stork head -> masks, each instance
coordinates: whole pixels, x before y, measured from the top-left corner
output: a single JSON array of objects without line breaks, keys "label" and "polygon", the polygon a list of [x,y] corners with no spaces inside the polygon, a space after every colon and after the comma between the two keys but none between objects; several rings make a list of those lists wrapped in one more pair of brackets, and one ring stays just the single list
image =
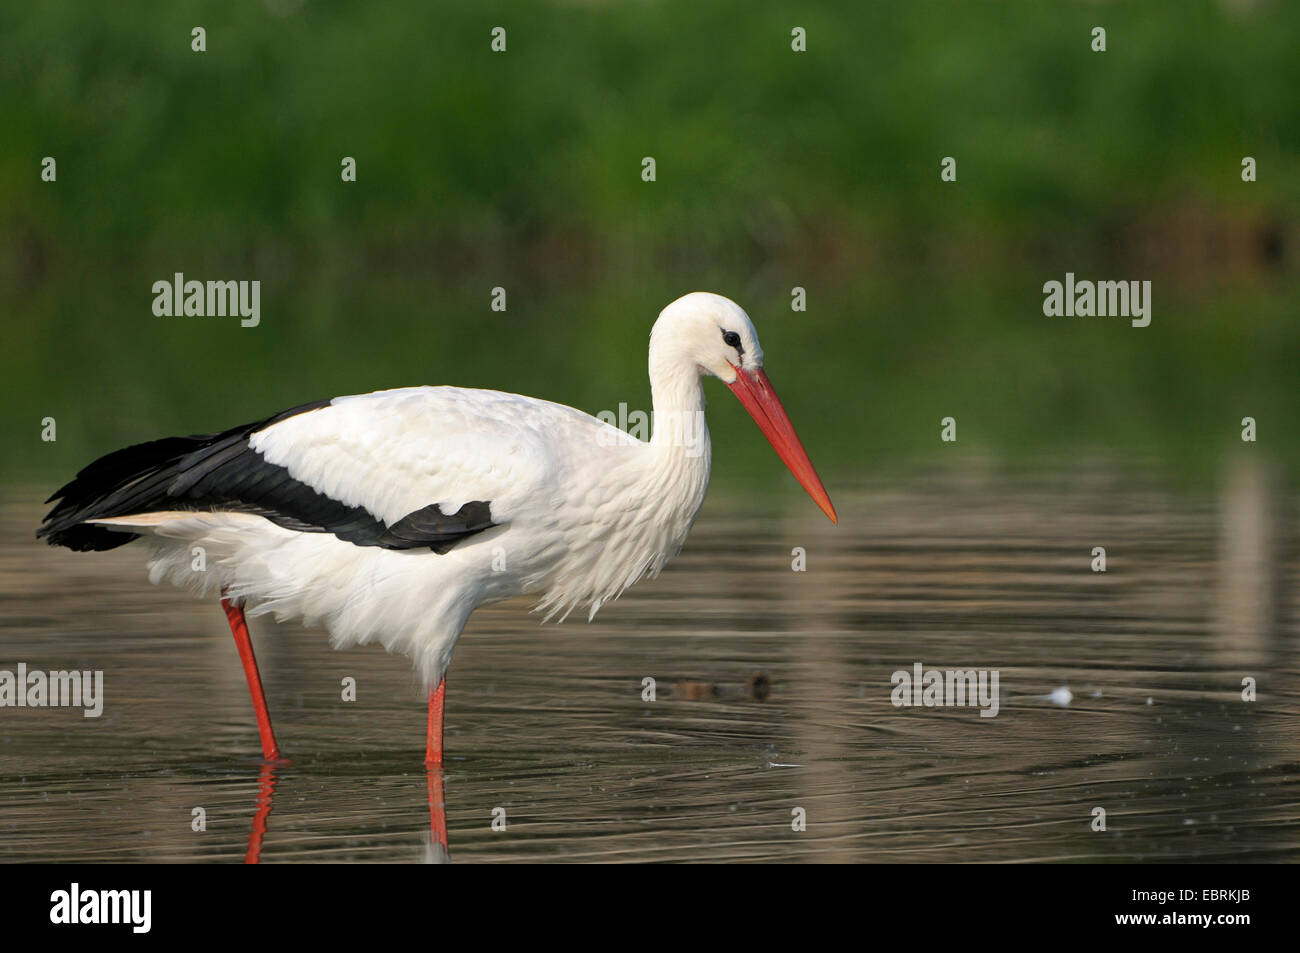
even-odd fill
[{"label": "stork head", "polygon": [[745,311],[731,299],[713,293],[693,292],[673,301],[661,313],[651,334],[652,365],[657,356],[678,365],[694,366],[701,373],[718,377],[733,391],[795,477],[826,515],[834,522],[839,522],[833,506],[763,368],[764,355],[753,325]]}]

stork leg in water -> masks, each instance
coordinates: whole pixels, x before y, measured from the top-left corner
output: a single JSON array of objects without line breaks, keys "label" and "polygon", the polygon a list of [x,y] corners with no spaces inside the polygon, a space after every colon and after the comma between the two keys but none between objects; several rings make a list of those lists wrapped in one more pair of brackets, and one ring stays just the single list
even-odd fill
[{"label": "stork leg in water", "polygon": [[430,694],[429,703],[425,764],[427,768],[441,767],[443,756],[443,731],[445,688],[445,676]]},{"label": "stork leg in water", "polygon": [[445,799],[442,766],[443,752],[443,735],[445,684],[445,675],[434,691],[430,692],[425,764],[427,777],[431,832],[431,842],[435,850],[445,855],[448,848],[448,841],[445,811]]},{"label": "stork leg in water", "polygon": [[282,760],[274,735],[260,675],[246,621],[243,608],[227,598],[223,588],[221,601],[242,663],[258,725],[264,760],[271,762]]},{"label": "stork leg in water", "polygon": [[[282,760],[273,729],[262,683],[243,609],[228,599],[223,591],[221,602],[234,638],[247,681],[260,735],[264,759],[268,761]],[[441,767],[443,756],[445,677],[429,695],[428,720],[425,763],[427,767]]]},{"label": "stork leg in water", "polygon": [[448,849],[448,837],[445,810],[445,798],[443,773],[440,766],[426,768],[430,819],[431,843],[436,856],[446,857]]}]

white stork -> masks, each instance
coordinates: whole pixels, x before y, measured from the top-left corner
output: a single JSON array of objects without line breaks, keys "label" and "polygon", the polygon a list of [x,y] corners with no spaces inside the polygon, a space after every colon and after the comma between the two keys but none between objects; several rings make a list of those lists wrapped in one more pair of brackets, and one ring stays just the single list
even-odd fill
[{"label": "white stork", "polygon": [[[445,386],[396,389],[311,403],[222,433],[161,439],[115,451],[90,464],[46,502],[58,501],[37,532],[51,543],[82,551],[110,549],[145,535],[152,545],[151,581],[168,580],[206,594],[218,591],[245,668],[266,760],[280,759],[243,613],[325,626],[335,648],[375,642],[410,656],[430,693],[426,764],[441,764],[444,674],[466,621],[476,607],[516,595],[538,594],[547,618],[587,605],[590,615],[646,574],[652,577],[680,550],[702,504],[709,478],[710,456],[701,375],[717,375],[736,394],[798,481],[833,522],[835,510],[763,369],[763,352],[746,311],[724,296],[697,291],[663,309],[650,335],[649,366],[654,415],[653,437],[644,442],[571,407],[510,393]],[[192,569],[194,546],[206,551],[206,569]]]}]

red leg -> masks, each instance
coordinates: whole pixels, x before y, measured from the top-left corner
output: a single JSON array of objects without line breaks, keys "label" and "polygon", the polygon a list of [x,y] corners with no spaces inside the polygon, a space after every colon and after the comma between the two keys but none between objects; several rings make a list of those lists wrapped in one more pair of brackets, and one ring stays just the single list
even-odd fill
[{"label": "red leg", "polygon": [[429,766],[426,770],[430,811],[432,843],[445,853],[448,847],[447,826],[445,811],[445,800],[443,774],[440,766]]},{"label": "red leg", "polygon": [[429,701],[429,712],[425,763],[427,767],[441,767],[443,751],[443,725],[445,686],[445,676],[435,690],[431,691]]},{"label": "red leg", "polygon": [[442,767],[445,678],[430,692],[428,725],[425,763],[428,785],[432,843],[445,854],[448,844]]},{"label": "red leg", "polygon": [[268,761],[280,761],[280,753],[273,733],[259,672],[242,607],[231,603],[223,594],[221,602],[235,640],[247,680],[258,725],[264,759]]}]

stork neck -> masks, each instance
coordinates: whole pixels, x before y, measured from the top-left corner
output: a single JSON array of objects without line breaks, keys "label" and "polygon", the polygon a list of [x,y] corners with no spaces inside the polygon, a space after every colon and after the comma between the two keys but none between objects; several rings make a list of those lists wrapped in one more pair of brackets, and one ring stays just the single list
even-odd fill
[{"label": "stork neck", "polygon": [[706,456],[708,452],[708,435],[704,419],[704,397],[699,372],[694,366],[668,361],[656,361],[652,352],[650,366],[650,375],[654,416],[651,444],[660,449],[673,448],[698,457],[701,449]]}]

